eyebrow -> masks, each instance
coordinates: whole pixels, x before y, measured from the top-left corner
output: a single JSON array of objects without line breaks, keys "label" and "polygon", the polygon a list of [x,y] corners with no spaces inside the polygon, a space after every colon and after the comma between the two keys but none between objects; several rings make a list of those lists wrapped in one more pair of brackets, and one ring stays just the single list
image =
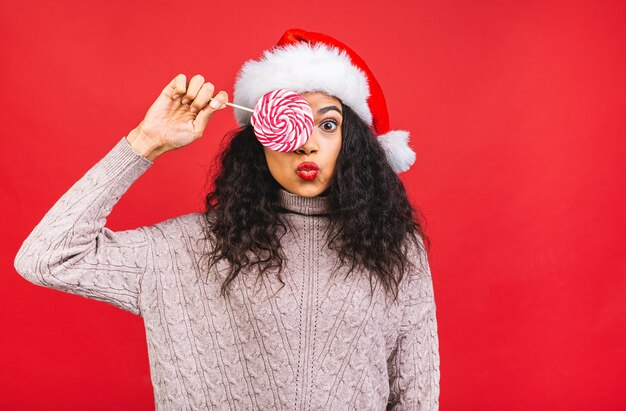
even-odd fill
[{"label": "eyebrow", "polygon": [[342,113],[340,109],[336,106],[332,105],[334,106],[328,106],[321,108],[318,111],[317,109],[317,114],[319,114],[320,115],[332,110],[336,111],[340,114],[342,115]]}]

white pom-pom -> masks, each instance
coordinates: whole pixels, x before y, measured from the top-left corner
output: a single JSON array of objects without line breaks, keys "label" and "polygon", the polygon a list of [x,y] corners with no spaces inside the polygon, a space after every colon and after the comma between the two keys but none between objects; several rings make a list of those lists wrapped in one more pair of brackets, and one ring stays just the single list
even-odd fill
[{"label": "white pom-pom", "polygon": [[416,155],[414,151],[408,146],[409,136],[409,132],[404,130],[393,130],[376,137],[384,149],[389,163],[393,169],[398,174],[408,170],[415,161]]}]

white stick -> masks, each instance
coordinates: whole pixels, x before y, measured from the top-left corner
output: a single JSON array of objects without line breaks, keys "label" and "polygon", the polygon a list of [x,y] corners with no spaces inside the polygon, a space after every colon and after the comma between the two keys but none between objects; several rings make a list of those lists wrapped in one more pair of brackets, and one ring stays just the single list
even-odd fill
[{"label": "white stick", "polygon": [[226,105],[243,110],[248,111],[252,113],[254,113],[254,110],[246,107],[241,106],[236,104],[230,103],[227,102]]},{"label": "white stick", "polygon": [[[234,107],[243,110],[248,111],[252,113],[254,113],[254,110],[246,107],[231,103],[226,102],[225,104],[228,106]],[[212,100],[214,99],[209,99]]]}]

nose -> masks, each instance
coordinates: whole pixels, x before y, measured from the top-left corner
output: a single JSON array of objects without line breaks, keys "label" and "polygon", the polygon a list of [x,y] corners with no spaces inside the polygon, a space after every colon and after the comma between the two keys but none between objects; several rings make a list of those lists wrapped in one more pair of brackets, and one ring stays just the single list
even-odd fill
[{"label": "nose", "polygon": [[319,148],[315,137],[313,132],[312,134],[302,146],[295,150],[296,153],[301,154],[310,155],[318,152]]}]

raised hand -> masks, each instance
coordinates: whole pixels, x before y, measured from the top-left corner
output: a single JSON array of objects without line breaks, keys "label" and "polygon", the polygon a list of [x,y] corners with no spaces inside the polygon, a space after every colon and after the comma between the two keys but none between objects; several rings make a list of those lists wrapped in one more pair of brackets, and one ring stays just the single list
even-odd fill
[{"label": "raised hand", "polygon": [[165,87],[152,105],[139,125],[128,134],[127,140],[137,152],[152,160],[164,153],[187,145],[201,137],[209,120],[215,112],[226,107],[224,103],[228,102],[228,95],[224,90],[214,95],[214,84],[205,81],[202,75],[194,75],[188,83],[185,74],[179,74]]}]

